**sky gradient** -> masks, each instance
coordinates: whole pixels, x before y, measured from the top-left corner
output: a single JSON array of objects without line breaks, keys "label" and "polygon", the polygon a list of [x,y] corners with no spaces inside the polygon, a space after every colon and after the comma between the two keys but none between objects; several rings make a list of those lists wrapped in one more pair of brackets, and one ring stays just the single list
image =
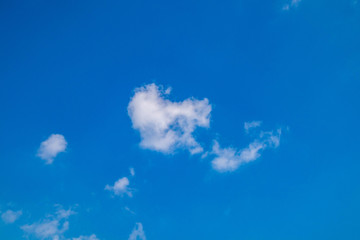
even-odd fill
[{"label": "sky gradient", "polygon": [[360,239],[360,154],[358,150],[360,131],[359,125],[360,117],[360,2],[354,0],[194,1],[66,1],[1,1],[0,6],[0,174],[0,239],[61,240],[217,240]]}]

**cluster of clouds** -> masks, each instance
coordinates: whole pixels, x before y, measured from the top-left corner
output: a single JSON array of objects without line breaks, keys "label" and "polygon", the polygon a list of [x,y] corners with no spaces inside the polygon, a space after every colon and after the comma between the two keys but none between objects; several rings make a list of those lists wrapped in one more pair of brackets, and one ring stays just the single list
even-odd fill
[{"label": "cluster of clouds", "polygon": [[[82,235],[78,237],[67,238],[64,234],[69,228],[69,217],[77,213],[70,208],[66,210],[61,207],[60,205],[56,205],[57,209],[54,214],[50,214],[43,218],[38,221],[20,226],[20,227],[24,232],[26,237],[29,238],[29,237],[38,239],[43,240],[100,240],[95,234],[87,235]],[[128,240],[146,240],[145,232],[144,232],[142,223],[136,223],[135,226],[129,236]],[[13,211],[9,209],[1,215],[2,220],[7,224],[14,223],[22,214],[21,210],[17,211]]]},{"label": "cluster of clouds", "polygon": [[[207,98],[200,100],[193,98],[189,98],[178,102],[167,99],[171,92],[170,88],[165,89],[153,83],[136,89],[134,95],[131,99],[128,105],[128,113],[134,129],[139,131],[141,139],[140,145],[142,148],[157,151],[166,154],[174,153],[177,149],[186,149],[192,154],[204,153],[204,148],[196,139],[194,133],[197,128],[204,128],[208,129],[210,126],[210,115],[212,108]],[[259,158],[264,150],[270,148],[277,148],[280,142],[281,128],[274,130],[265,132],[261,130],[258,137],[245,147],[241,149],[230,147],[222,148],[217,140],[213,140],[212,150],[205,152],[202,156],[213,156],[211,163],[213,169],[219,172],[229,172],[234,171],[239,168],[242,164],[253,161]],[[60,153],[65,151],[68,143],[63,135],[59,134],[52,134],[44,141],[40,145],[37,156],[44,160],[46,164],[52,164],[56,156]],[[104,189],[110,191],[119,196],[127,195],[132,198],[132,192],[129,186],[130,182],[128,177],[122,177],[116,181],[113,185],[106,185]],[[262,121],[244,122],[244,129],[246,133],[262,126]],[[300,0],[292,0],[290,5],[296,6]],[[132,167],[130,171],[131,176],[136,175]]]},{"label": "cluster of clouds", "polygon": [[[156,151],[167,154],[173,153],[178,149],[186,149],[192,154],[203,153],[204,149],[196,139],[194,133],[197,128],[210,128],[210,115],[212,108],[207,98],[200,100],[193,98],[189,98],[179,102],[169,100],[170,90],[154,84],[150,84],[136,89],[134,95],[131,99],[128,106],[128,113],[131,119],[133,128],[140,133],[141,140],[140,145],[142,148]],[[280,145],[281,128],[274,130],[265,132],[261,131],[256,139],[251,142],[248,146],[239,150],[231,147],[221,148],[217,140],[213,140],[212,150],[208,151],[203,154],[204,157],[211,156],[213,157],[211,164],[214,170],[221,172],[229,172],[234,171],[244,164],[255,160],[261,156],[262,151],[269,148],[276,148]],[[254,129],[260,127],[262,123],[261,121],[244,122],[244,131],[248,133]]]},{"label": "cluster of clouds", "polygon": [[[45,160],[45,164],[52,164],[56,156],[60,153],[65,151],[68,143],[63,135],[59,134],[51,134],[45,141],[41,142],[40,146],[38,150],[37,156],[44,160]],[[120,196],[127,195],[132,198],[132,191],[129,187],[130,182],[128,177],[122,177],[116,181],[113,185],[106,185],[104,189],[112,192],[116,195]],[[4,214],[3,218],[10,219],[6,221],[15,221],[19,214],[22,214],[19,212],[9,212]],[[135,176],[135,171],[133,167],[129,169],[131,177]]]},{"label": "cluster of clouds", "polygon": [[[199,128],[209,129],[212,107],[207,98],[200,100],[193,98],[188,98],[182,101],[172,101],[168,98],[171,92],[170,88],[165,89],[155,84],[149,84],[136,89],[128,105],[128,114],[132,122],[133,128],[139,132],[141,139],[140,144],[141,148],[155,151],[165,154],[172,154],[181,149],[185,149],[192,155],[202,153],[202,158],[211,157],[211,167],[218,172],[232,172],[238,169],[241,165],[254,161],[259,158],[264,150],[271,148],[277,148],[280,144],[281,128],[269,131],[258,130],[262,125],[261,121],[244,122],[244,130],[246,134],[255,133],[256,137],[246,146],[240,149],[233,147],[222,147],[218,141],[214,139],[211,146],[204,147],[196,140],[195,131]],[[71,208],[66,210],[58,206],[58,210],[53,214],[48,215],[44,218],[30,224],[21,225],[21,228],[27,236],[31,236],[41,240],[99,240],[95,234],[87,235],[82,235],[78,237],[66,238],[64,234],[69,228],[69,218],[76,213]],[[45,164],[52,164],[59,153],[65,152],[68,144],[64,136],[60,134],[51,134],[46,140],[41,143],[37,153],[38,157],[45,161]],[[109,191],[114,195],[122,197],[124,196],[133,197],[134,188],[130,188],[130,179],[135,176],[135,168],[129,168],[130,176],[120,178],[111,185],[106,185],[104,190]],[[6,224],[14,223],[22,214],[22,210],[14,211],[10,209],[0,215],[2,219]],[[146,240],[142,223],[138,222],[129,236],[128,240]],[[301,0],[293,0],[283,9],[286,10],[297,5]],[[132,212],[129,208],[125,207],[128,211]]]},{"label": "cluster of clouds", "polygon": [[[60,209],[54,214],[48,215],[47,217],[31,224],[27,224],[20,227],[28,236],[32,236],[38,239],[45,240],[99,240],[95,234],[87,236],[82,235],[76,238],[71,238],[69,239],[64,237],[64,233],[68,230],[69,226],[68,218],[76,213],[70,209],[68,210]],[[52,164],[59,153],[65,152],[68,144],[64,136],[60,134],[51,134],[48,138],[41,143],[37,153],[38,157],[45,161],[46,165]],[[115,181],[114,185],[106,185],[105,189],[117,196],[122,196],[126,195],[132,197],[133,189],[129,188],[130,182],[129,177],[123,177]],[[129,240],[146,240],[145,234],[143,228],[142,223],[136,223],[133,230],[129,236]],[[5,223],[13,223],[22,215],[22,211],[16,211],[8,210],[0,216]],[[130,176],[135,177],[135,172],[134,168],[129,168]],[[132,210],[125,207],[130,211]]]},{"label": "cluster of clouds", "polygon": [[[67,210],[63,209],[60,205],[56,205],[57,211],[53,214],[48,215],[44,218],[38,221],[28,224],[22,225],[20,228],[23,230],[27,237],[31,236],[37,239],[46,240],[100,240],[94,234],[87,236],[81,236],[77,238],[71,238],[69,239],[64,237],[64,233],[69,229],[69,223],[68,218],[72,215],[77,214],[71,208]],[[22,210],[14,211],[9,209],[0,215],[5,224],[12,224],[22,216]]]},{"label": "cluster of clouds", "polygon": [[61,208],[53,214],[49,215],[43,219],[33,223],[21,226],[21,229],[29,236],[33,236],[38,239],[45,240],[49,239],[54,240],[64,240],[65,238],[63,234],[69,229],[69,223],[68,218],[76,213],[70,209],[66,210]]}]

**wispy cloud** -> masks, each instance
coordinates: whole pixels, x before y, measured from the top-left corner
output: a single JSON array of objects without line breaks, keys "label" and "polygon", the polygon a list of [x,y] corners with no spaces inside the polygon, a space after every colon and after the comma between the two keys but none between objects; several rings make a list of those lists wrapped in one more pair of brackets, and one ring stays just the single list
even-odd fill
[{"label": "wispy cloud", "polygon": [[261,126],[262,122],[260,121],[252,121],[250,122],[245,122],[244,125],[245,132],[247,132],[248,133],[250,129],[256,128]]},{"label": "wispy cloud", "polygon": [[67,219],[72,215],[76,213],[70,209],[66,210],[60,208],[54,215],[50,215],[43,219],[37,222],[31,224],[27,224],[20,227],[26,234],[34,236],[39,239],[44,240],[57,240],[64,239],[63,234],[67,231],[69,227],[69,223]]},{"label": "wispy cloud", "polygon": [[133,230],[129,236],[128,240],[146,240],[146,238],[143,228],[142,223],[136,223],[136,224]]},{"label": "wispy cloud", "polygon": [[126,206],[125,205],[124,210],[125,210],[130,213],[134,215],[137,214],[128,207]]},{"label": "wispy cloud", "polygon": [[105,190],[108,190],[112,192],[116,195],[122,196],[125,194],[129,196],[130,197],[132,197],[132,193],[130,187],[129,189],[129,184],[130,184],[129,180],[127,177],[123,177],[116,181],[113,186],[107,185],[105,186]]},{"label": "wispy cloud", "polygon": [[72,238],[72,240],[100,240],[95,236],[97,235],[93,234],[89,236],[80,236],[77,238]]},{"label": "wispy cloud", "polygon": [[65,152],[67,146],[67,142],[64,137],[63,135],[59,134],[51,134],[48,139],[42,142],[39,149],[38,150],[37,156],[44,160],[46,164],[52,164],[54,160],[54,159],[59,153],[64,152]]},{"label": "wispy cloud", "polygon": [[135,172],[134,168],[129,168],[129,169],[131,176],[135,176]]},{"label": "wispy cloud", "polygon": [[290,2],[285,4],[282,9],[282,10],[287,11],[291,9],[291,8],[295,8],[298,7],[299,3],[303,0],[291,0]]},{"label": "wispy cloud", "polygon": [[256,139],[247,146],[247,147],[240,150],[231,147],[225,148],[221,148],[218,142],[214,141],[212,153],[216,156],[212,161],[212,165],[213,169],[219,172],[230,172],[234,171],[239,168],[240,165],[253,161],[257,159],[261,156],[262,151],[268,148],[277,148],[280,143],[281,129],[277,129],[276,131],[265,132],[261,132],[258,139]]},{"label": "wispy cloud", "polygon": [[1,217],[3,221],[7,224],[9,224],[13,223],[22,215],[22,211],[21,210],[17,211],[8,210],[2,214]]},{"label": "wispy cloud", "polygon": [[180,102],[176,102],[170,101],[167,97],[170,93],[169,89],[165,90],[153,83],[137,89],[128,106],[128,112],[133,124],[133,128],[139,131],[141,136],[141,141],[140,145],[144,148],[166,153],[170,153],[179,148],[187,148],[193,155],[204,150],[195,139],[193,133],[197,127],[209,127],[210,119],[211,106],[206,98],[201,100],[190,98]]}]

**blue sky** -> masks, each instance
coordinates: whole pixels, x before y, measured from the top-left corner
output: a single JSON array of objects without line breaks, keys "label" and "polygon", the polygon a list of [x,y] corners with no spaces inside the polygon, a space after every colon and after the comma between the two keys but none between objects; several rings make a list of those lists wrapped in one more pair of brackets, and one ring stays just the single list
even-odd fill
[{"label": "blue sky", "polygon": [[4,1],[0,3],[0,213],[0,239],[81,240],[146,240],[221,239],[225,240],[288,239],[360,239],[360,154],[358,150],[360,131],[359,127],[360,113],[360,3],[356,0],[289,0],[261,1],[246,0],[230,1],[111,1]]}]

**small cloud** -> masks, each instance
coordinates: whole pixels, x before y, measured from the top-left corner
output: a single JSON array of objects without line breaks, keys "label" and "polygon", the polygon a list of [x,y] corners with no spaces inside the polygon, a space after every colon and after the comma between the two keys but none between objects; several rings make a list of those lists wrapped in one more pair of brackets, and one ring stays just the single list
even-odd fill
[{"label": "small cloud", "polygon": [[65,210],[61,208],[57,211],[56,210],[56,215],[58,219],[66,219],[72,215],[76,214],[77,213],[70,209],[66,210]]},{"label": "small cloud", "polygon": [[290,9],[290,5],[289,4],[285,4],[282,9],[282,10],[287,11]]},{"label": "small cloud", "polygon": [[39,221],[34,223],[21,226],[21,228],[26,234],[34,236],[42,240],[56,240],[63,239],[63,234],[67,231],[69,227],[69,223],[67,219],[72,215],[76,213],[70,209],[69,210],[59,209],[54,215],[50,215],[43,219]]},{"label": "small cloud", "polygon": [[273,131],[267,132],[261,132],[259,138],[250,143],[247,147],[240,150],[235,149],[230,147],[226,148],[221,148],[218,142],[214,141],[212,152],[215,156],[211,163],[214,170],[221,172],[230,172],[234,171],[239,168],[239,166],[243,164],[248,163],[257,159],[261,156],[261,152],[267,148],[271,147],[276,148],[279,146],[280,142],[281,128],[274,132]]},{"label": "small cloud", "polygon": [[130,197],[132,197],[132,194],[128,186],[129,186],[130,183],[127,177],[123,177],[116,181],[113,186],[107,185],[105,186],[105,190],[107,190],[112,191],[115,195],[119,195],[121,196],[125,194],[126,194]]},{"label": "small cloud", "polygon": [[8,210],[2,214],[1,217],[3,221],[7,224],[9,224],[13,223],[22,215],[22,211],[21,210],[17,211]]},{"label": "small cloud", "polygon": [[140,132],[141,139],[140,146],[144,148],[164,153],[170,153],[179,148],[183,148],[188,149],[191,154],[196,154],[202,152],[204,148],[194,139],[193,132],[199,127],[209,128],[210,118],[211,106],[208,99],[198,100],[193,98],[189,98],[183,101],[179,102],[170,101],[167,97],[170,93],[170,88],[164,91],[161,86],[150,84],[135,90],[135,93],[128,105],[128,113],[132,122],[133,128]]},{"label": "small cloud", "polygon": [[135,176],[135,172],[134,168],[129,168],[129,169],[131,176]]},{"label": "small cloud", "polygon": [[134,215],[137,214],[129,208],[130,207],[125,206],[124,209],[128,212]]},{"label": "small cloud", "polygon": [[136,224],[132,232],[129,236],[128,240],[146,240],[146,238],[143,228],[142,223],[136,223]]},{"label": "small cloud", "polygon": [[252,121],[250,122],[245,122],[244,125],[245,132],[248,133],[250,129],[260,127],[262,123],[261,121]]},{"label": "small cloud", "polygon": [[303,0],[291,0],[291,1],[283,6],[282,10],[287,11],[291,9],[291,8],[295,8],[298,7],[299,3]]},{"label": "small cloud", "polygon": [[62,134],[52,134],[48,139],[42,142],[39,149],[38,150],[37,156],[44,160],[45,160],[46,164],[52,164],[54,160],[55,157],[61,152],[65,152],[67,146],[67,142]]},{"label": "small cloud", "polygon": [[100,240],[95,236],[97,235],[93,234],[89,236],[80,236],[77,238],[72,238],[72,240]]},{"label": "small cloud", "polygon": [[206,152],[205,152],[201,155],[201,159],[204,159],[208,157],[209,153],[207,150]]}]

